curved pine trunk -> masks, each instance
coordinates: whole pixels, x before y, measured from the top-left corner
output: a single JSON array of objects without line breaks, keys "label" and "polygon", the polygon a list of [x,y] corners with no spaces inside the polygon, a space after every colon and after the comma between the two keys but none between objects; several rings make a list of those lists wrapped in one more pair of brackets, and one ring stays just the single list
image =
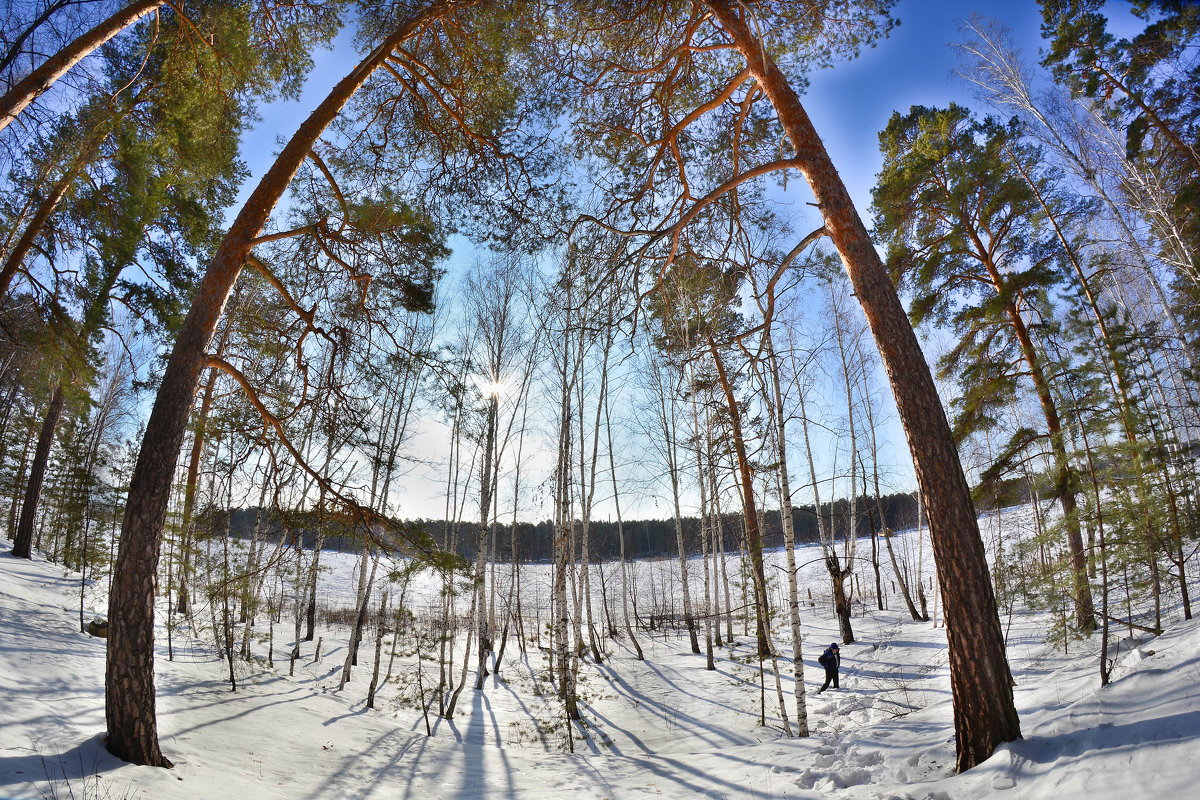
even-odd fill
[{"label": "curved pine trunk", "polygon": [[31,103],[84,58],[132,24],[162,6],[166,0],[135,0],[74,40],[16,84],[0,98],[0,131],[3,131]]},{"label": "curved pine trunk", "polygon": [[[1015,305],[1010,302],[1006,310],[1032,378],[1046,422],[1056,474],[1055,493],[1063,512],[1070,556],[1075,603],[1076,627],[1087,635],[1096,628],[1094,605],[1087,573],[1086,559],[1079,519],[1078,505],[1074,489],[1074,473],[1066,450],[1061,422],[1047,379],[1027,328]],[[997,292],[1003,294],[1005,287],[1000,272],[988,263]]]},{"label": "curved pine trunk", "polygon": [[427,23],[472,3],[447,0],[422,8],[397,24],[392,34],[334,87],[296,132],[246,202],[219,247],[199,287],[170,355],[144,435],[130,486],[110,595],[106,683],[107,750],[117,757],[137,764],[172,767],[158,746],[154,676],[154,598],[162,531],[175,469],[199,377],[220,316],[249,253],[252,240],[260,232],[295,173],[324,130],[394,48]]},{"label": "curved pine trunk", "polygon": [[924,356],[895,290],[848,193],[792,86],[741,18],[738,5],[730,0],[705,0],[730,36],[776,111],[796,153],[797,165],[813,190],[831,238],[850,277],[881,354],[913,456],[917,480],[927,502],[935,556],[944,597],[959,771],[969,769],[987,759],[999,744],[1020,738],[1020,727],[1014,701],[1000,623],[974,507],[949,426]]},{"label": "curved pine trunk", "polygon": [[56,428],[64,405],[64,389],[61,381],[56,386],[40,432],[26,485],[26,489],[13,546],[12,553],[15,557],[30,559],[32,554],[34,523]]},{"label": "curved pine trunk", "polygon": [[767,620],[770,616],[762,548],[762,537],[754,491],[752,474],[741,426],[741,411],[720,355],[714,341],[709,337],[708,345],[729,412],[732,437],[741,484],[746,544],[751,560],[756,617],[757,654],[762,658],[772,654]]},{"label": "curved pine trunk", "polygon": [[50,218],[66,194],[70,186],[76,177],[82,164],[78,162],[55,183],[37,209],[0,268],[0,297],[6,295],[17,272],[23,268],[26,256],[32,251],[38,237],[45,228]]}]

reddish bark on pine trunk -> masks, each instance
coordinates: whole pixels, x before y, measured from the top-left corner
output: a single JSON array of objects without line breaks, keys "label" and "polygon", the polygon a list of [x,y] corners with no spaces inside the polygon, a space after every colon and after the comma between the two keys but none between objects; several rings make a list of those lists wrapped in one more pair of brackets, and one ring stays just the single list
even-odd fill
[{"label": "reddish bark on pine trunk", "polygon": [[135,0],[74,40],[16,84],[0,98],[0,131],[4,130],[24,109],[80,61],[130,25],[163,5],[165,0]]},{"label": "reddish bark on pine trunk", "polygon": [[795,150],[797,166],[816,195],[828,233],[842,259],[880,351],[912,454],[918,483],[927,502],[936,563],[944,600],[959,771],[967,770],[988,758],[1000,743],[1020,738],[1019,720],[1015,708],[1000,624],[974,508],[950,429],[929,370],[904,309],[848,193],[793,88],[740,16],[737,4],[728,0],[705,0],[738,49],[773,106]]},{"label": "reddish bark on pine trunk", "polygon": [[772,655],[768,634],[767,621],[770,615],[762,550],[762,538],[753,486],[753,477],[742,434],[740,409],[720,355],[712,338],[708,336],[708,344],[729,411],[733,442],[740,476],[747,548],[750,552],[755,596],[757,653],[761,658]]},{"label": "reddish bark on pine trunk", "polygon": [[25,258],[32,250],[35,243],[58,205],[66,194],[77,173],[77,168],[73,168],[55,184],[39,206],[17,242],[9,253],[0,270],[0,297],[6,295],[15,275],[24,265]]},{"label": "reddish bark on pine trunk", "polygon": [[35,517],[54,436],[55,429],[64,405],[64,389],[62,383],[57,383],[39,437],[30,471],[12,552],[14,556],[28,559],[32,557],[32,549]]},{"label": "reddish bark on pine trunk", "polygon": [[174,345],[147,426],[130,486],[110,597],[106,691],[107,749],[119,758],[139,764],[168,767],[173,765],[159,750],[154,693],[154,597],[162,529],[176,465],[199,378],[215,328],[256,237],[310,149],[348,101],[395,48],[423,25],[473,3],[444,0],[432,3],[399,23],[392,34],[336,85],[293,136],[247,200],[218,249],[200,285]]},{"label": "reddish bark on pine trunk", "polygon": [[[1081,532],[1072,470],[1065,446],[1061,421],[1046,377],[1029,332],[1015,304],[1009,300],[1006,310],[1032,378],[1047,425],[1047,431],[1055,464],[1055,492],[1063,512],[1071,563],[1077,628],[1086,634],[1091,633],[1096,627],[1094,605],[1087,573],[1086,557]],[[997,292],[1002,294],[1006,288],[999,270],[989,263],[988,268]]]}]

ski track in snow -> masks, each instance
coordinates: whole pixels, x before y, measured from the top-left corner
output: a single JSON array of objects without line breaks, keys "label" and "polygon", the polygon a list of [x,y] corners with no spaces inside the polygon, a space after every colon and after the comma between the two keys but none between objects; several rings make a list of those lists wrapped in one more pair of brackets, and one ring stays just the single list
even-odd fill
[{"label": "ski track in snow", "polygon": [[[174,770],[129,766],[104,751],[104,642],[78,633],[78,579],[49,562],[16,560],[0,542],[0,797],[25,798],[403,798],[861,798],[875,800],[974,798],[1180,798],[1194,796],[1200,767],[1200,622],[1178,623],[1154,640],[1123,640],[1113,683],[1101,691],[1097,674],[1098,636],[1063,653],[1042,642],[1046,619],[1019,613],[1005,623],[1024,739],[1002,746],[987,763],[956,777],[944,631],[894,610],[855,615],[856,643],[843,648],[842,689],[816,695],[823,676],[815,656],[837,636],[836,621],[822,604],[802,609],[810,738],[785,739],[768,663],[766,727],[760,726],[758,668],[750,637],[735,623],[738,647],[716,649],[717,670],[706,671],[704,657],[691,654],[686,634],[638,636],[648,659],[638,662],[625,638],[611,641],[604,664],[583,663],[579,692],[588,735],[573,734],[576,753],[566,752],[565,728],[541,652],[531,647],[524,658],[511,640],[499,675],[487,678],[483,692],[464,688],[454,720],[431,718],[434,736],[426,737],[421,712],[386,686],[375,711],[364,708],[375,639],[369,634],[351,683],[339,694],[338,674],[345,655],[345,631],[325,629],[322,661],[312,664],[312,644],[307,644],[295,678],[287,678],[288,622],[276,628],[276,666],[239,664],[239,690],[231,693],[224,664],[203,643],[175,635],[175,661],[169,661],[161,628],[156,659],[159,735]],[[354,556],[327,553],[332,570],[322,577],[322,597],[335,604],[353,604]],[[826,594],[823,566],[804,548],[798,555],[801,593]],[[646,582],[678,569],[677,559],[638,563],[639,603],[650,603]],[[782,613],[774,633],[792,714],[790,636]],[[521,578],[532,596],[549,577],[548,565],[530,565]],[[435,590],[432,580],[417,580],[411,590],[414,609]],[[397,673],[411,680],[416,658],[400,655]],[[426,676],[436,681],[436,666],[425,659]],[[100,598],[88,597],[93,612],[104,609]],[[613,592],[616,571],[605,568]],[[998,517],[980,520],[986,532]]]}]

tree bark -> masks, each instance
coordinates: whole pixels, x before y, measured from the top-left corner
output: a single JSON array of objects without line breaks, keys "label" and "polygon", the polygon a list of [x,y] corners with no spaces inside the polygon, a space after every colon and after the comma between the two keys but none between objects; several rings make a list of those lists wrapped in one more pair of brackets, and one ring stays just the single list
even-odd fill
[{"label": "tree bark", "polygon": [[750,555],[755,597],[757,652],[761,658],[771,654],[767,624],[769,609],[763,560],[761,531],[754,493],[752,473],[741,428],[741,412],[721,357],[713,340],[709,336],[708,344],[730,415],[730,423],[738,470],[740,475],[745,526],[745,541]]},{"label": "tree bark", "polygon": [[74,40],[16,84],[0,98],[0,131],[4,130],[24,109],[80,61],[126,28],[164,4],[165,0],[135,0]]},{"label": "tree bark", "polygon": [[1096,628],[1095,612],[1087,572],[1087,567],[1074,488],[1074,474],[1064,441],[1065,435],[1048,380],[1028,329],[1010,292],[1003,274],[989,254],[981,253],[983,263],[998,296],[1010,298],[1005,302],[1005,311],[1029,371],[1045,420],[1056,472],[1055,493],[1063,512],[1071,563],[1075,605],[1076,627],[1087,635]]},{"label": "tree bark", "polygon": [[619,500],[620,495],[615,470],[615,455],[613,446],[612,429],[609,407],[609,399],[606,393],[603,404],[608,445],[610,472],[613,489],[613,500],[616,516],[621,576],[621,589],[624,625],[626,633],[635,649],[637,660],[644,660],[644,654],[632,628],[629,604],[629,587],[622,517]]},{"label": "tree bark", "polygon": [[248,199],[226,234],[203,278],[174,345],[147,425],[131,482],[114,572],[109,608],[110,630],[107,642],[106,693],[107,749],[115,756],[137,764],[172,767],[158,746],[154,687],[154,592],[163,526],[175,468],[197,384],[216,325],[255,239],[313,145],[347,102],[398,45],[425,24],[467,5],[468,1],[443,0],[420,9],[398,23],[392,34],[336,85],[293,136]]},{"label": "tree bark", "polygon": [[559,450],[555,484],[555,562],[552,591],[555,612],[553,618],[554,647],[555,651],[554,662],[558,670],[558,693],[564,704],[564,710],[568,720],[578,720],[580,716],[577,702],[574,676],[570,665],[568,635],[570,621],[566,593],[566,585],[570,556],[570,529],[568,525],[571,463],[570,429],[571,425],[570,390],[564,368],[562,377],[564,381],[560,406]]},{"label": "tree bark", "polygon": [[0,297],[6,295],[14,277],[23,266],[26,257],[33,248],[34,244],[76,177],[84,159],[80,158],[78,162],[51,187],[50,191],[42,201],[0,268]]},{"label": "tree bark", "polygon": [[844,185],[792,86],[759,41],[752,35],[733,0],[705,0],[738,49],[775,109],[795,151],[797,166],[814,192],[832,241],[855,288],[882,357],[912,454],[918,483],[927,502],[934,550],[943,596],[950,659],[958,770],[967,770],[988,758],[1000,743],[1020,738],[1020,726],[1014,702],[1000,623],[974,507],[951,432],[927,364],[899,298]]},{"label": "tree bark", "polygon": [[32,546],[35,518],[57,424],[64,406],[64,388],[60,381],[56,386],[41,429],[31,465],[21,512],[15,535],[12,553],[15,557],[30,559],[32,555]]},{"label": "tree bark", "polygon": [[477,542],[477,550],[474,577],[474,591],[478,593],[476,605],[478,617],[476,624],[478,636],[477,671],[474,690],[483,690],[484,678],[489,674],[486,663],[486,655],[492,651],[492,636],[486,611],[485,580],[485,563],[488,534],[490,527],[490,513],[492,509],[493,471],[497,417],[497,399],[493,394],[488,403],[485,444],[481,467],[480,502],[480,525]]},{"label": "tree bark", "polygon": [[810,733],[807,713],[800,625],[794,522],[786,442],[786,417],[783,405],[784,401],[780,375],[780,365],[773,344],[769,320],[763,335],[766,350],[767,364],[770,375],[770,400],[769,407],[773,407],[780,510],[783,525],[788,582],[789,622],[793,648],[794,695],[797,719],[797,737],[807,737]]}]

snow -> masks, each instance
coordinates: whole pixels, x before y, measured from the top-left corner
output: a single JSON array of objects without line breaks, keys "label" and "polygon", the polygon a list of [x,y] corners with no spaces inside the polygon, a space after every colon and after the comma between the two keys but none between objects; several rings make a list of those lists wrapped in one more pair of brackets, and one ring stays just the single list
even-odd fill
[{"label": "snow", "polygon": [[[382,691],[378,710],[364,708],[375,638],[368,636],[352,681],[338,693],[338,674],[345,655],[345,630],[325,629],[322,660],[313,664],[311,643],[294,678],[287,678],[288,622],[276,627],[276,666],[239,663],[239,691],[231,693],[224,665],[202,641],[175,636],[175,660],[168,661],[164,633],[156,658],[159,732],[164,752],[177,765],[171,770],[126,765],[104,751],[104,642],[78,632],[78,578],[47,561],[14,559],[0,543],[0,797],[195,798],[694,798],[1112,798],[1187,797],[1200,774],[1195,755],[1200,737],[1200,622],[1175,623],[1161,637],[1123,640],[1112,684],[1100,689],[1096,640],[1053,648],[1043,642],[1047,619],[1019,611],[1004,619],[1024,739],[1001,747],[986,764],[956,776],[944,631],[895,611],[855,613],[856,643],[844,647],[841,689],[815,695],[821,672],[814,659],[836,635],[836,621],[822,603],[802,611],[811,737],[784,738],[772,679],[766,681],[766,727],[759,725],[758,663],[738,622],[739,646],[720,648],[714,673],[679,632],[638,637],[648,658],[637,662],[626,639],[608,642],[611,653],[601,666],[585,660],[580,685],[587,736],[574,729],[572,754],[541,650],[522,658],[511,640],[499,676],[488,677],[482,693],[465,688],[453,721],[430,716],[434,736],[427,737],[420,712],[408,701],[417,664],[402,650],[396,680]],[[353,556],[326,554],[333,570],[322,578],[324,593],[352,603]],[[800,571],[801,593],[827,594],[819,563]],[[530,589],[549,577],[549,567],[533,564],[521,578]],[[775,635],[790,677],[785,620],[779,619]],[[642,563],[635,570],[644,583],[658,566]],[[436,665],[425,661],[425,680],[436,679]],[[101,596],[87,599],[93,611],[104,611]],[[792,681],[786,676],[781,685],[791,705]]]}]

